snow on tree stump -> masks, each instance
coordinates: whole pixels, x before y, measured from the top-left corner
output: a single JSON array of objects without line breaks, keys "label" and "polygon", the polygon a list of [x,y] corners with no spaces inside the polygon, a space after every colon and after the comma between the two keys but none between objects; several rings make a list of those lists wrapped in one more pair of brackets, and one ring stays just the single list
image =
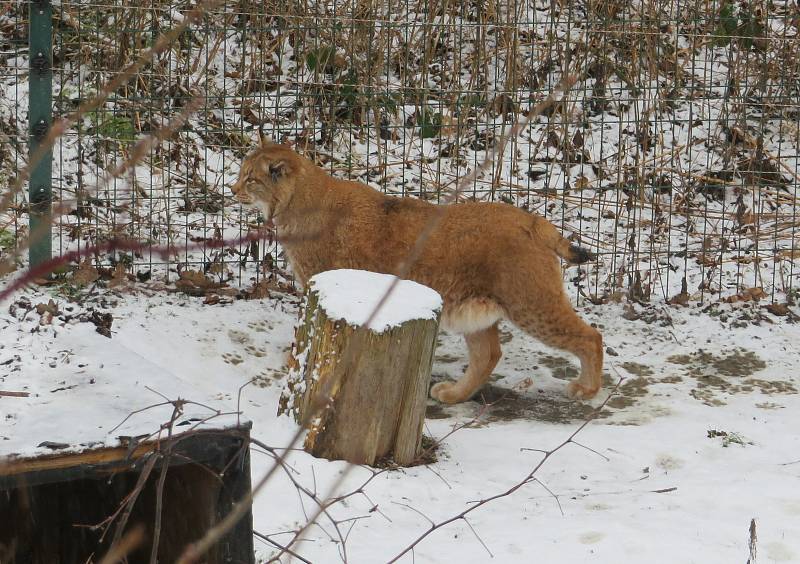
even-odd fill
[{"label": "snow on tree stump", "polygon": [[343,269],[324,272],[312,277],[307,286],[305,302],[291,357],[289,382],[280,402],[279,413],[289,413],[308,430],[304,448],[315,456],[372,465],[388,456],[401,465],[410,465],[420,454],[422,430],[442,301],[438,293],[427,287],[408,280],[400,280],[374,316],[373,312],[395,279],[394,276],[364,271]]}]

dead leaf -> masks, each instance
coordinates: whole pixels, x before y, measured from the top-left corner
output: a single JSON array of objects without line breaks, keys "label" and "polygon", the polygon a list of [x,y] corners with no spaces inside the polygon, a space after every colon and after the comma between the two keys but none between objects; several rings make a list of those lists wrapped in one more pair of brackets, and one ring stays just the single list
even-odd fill
[{"label": "dead leaf", "polygon": [[180,281],[191,284],[194,286],[203,288],[211,286],[213,282],[205,276],[202,272],[190,270],[185,270],[180,273]]},{"label": "dead leaf", "polygon": [[633,321],[641,318],[641,314],[637,313],[633,306],[629,304],[625,304],[623,307],[623,312],[622,317],[627,320]]},{"label": "dead leaf", "polygon": [[45,313],[49,313],[53,315],[58,315],[59,313],[58,304],[51,299],[46,303],[40,303],[35,306],[35,308],[38,314],[41,315]]},{"label": "dead leaf", "polygon": [[221,283],[217,283],[205,276],[202,272],[190,270],[185,270],[180,273],[180,278],[175,284],[176,288],[180,291],[193,296],[206,296],[210,290],[218,294],[224,294],[227,284]]},{"label": "dead leaf", "polygon": [[588,178],[584,176],[580,176],[576,179],[574,189],[580,191],[586,190],[590,188],[590,182]]},{"label": "dead leaf", "polygon": [[669,305],[677,305],[686,306],[688,303],[690,298],[689,294],[685,292],[680,292],[682,293],[677,294],[668,300]]},{"label": "dead leaf", "polygon": [[793,260],[800,259],[800,248],[795,249],[789,249],[780,251],[777,255],[776,259]]},{"label": "dead leaf", "polygon": [[222,262],[213,262],[209,267],[208,271],[212,274],[221,274],[225,272],[225,264]]},{"label": "dead leaf", "polygon": [[245,290],[245,294],[248,299],[264,299],[270,297],[269,280],[263,279],[256,283],[249,289]]},{"label": "dead leaf", "polygon": [[60,314],[57,303],[50,299],[47,304],[43,303],[38,303],[35,307],[36,312],[40,315],[39,326],[52,325],[53,317]]},{"label": "dead leaf", "polygon": [[79,266],[74,272],[72,278],[72,282],[77,286],[81,287],[86,286],[96,281],[100,276],[99,272],[92,263],[90,258],[87,257],[84,261],[81,262]]},{"label": "dead leaf", "polygon": [[506,94],[500,94],[494,98],[491,104],[491,112],[494,118],[500,115],[514,114],[517,110],[517,105],[511,97]]},{"label": "dead leaf", "polygon": [[707,267],[714,267],[720,264],[720,258],[716,256],[712,256],[711,254],[707,254],[704,252],[696,257],[697,264]]},{"label": "dead leaf", "polygon": [[766,306],[767,310],[774,315],[779,316],[787,316],[790,312],[789,308],[787,304],[774,303]]},{"label": "dead leaf", "polygon": [[758,301],[768,296],[761,287],[746,288],[736,295],[725,298],[723,301],[729,303],[745,302],[754,301]]},{"label": "dead leaf", "polygon": [[756,216],[751,212],[746,212],[739,216],[738,218],[740,225],[748,225],[755,224]]},{"label": "dead leaf", "polygon": [[453,134],[457,130],[458,124],[458,118],[451,115],[444,115],[441,119],[440,130],[442,137],[445,137]]},{"label": "dead leaf", "polygon": [[96,326],[96,332],[111,339],[111,328],[113,321],[113,315],[110,313],[101,313],[96,311],[92,311],[89,320],[91,322]]},{"label": "dead leaf", "polygon": [[115,267],[112,277],[108,283],[108,288],[117,288],[128,285],[128,278],[123,264],[119,263]]},{"label": "dead leaf", "polygon": [[530,377],[526,377],[518,383],[515,387],[516,389],[521,390],[526,390],[533,386],[534,382],[532,378]]},{"label": "dead leaf", "polygon": [[615,291],[610,294],[608,298],[610,302],[617,303],[621,303],[625,297],[625,292],[621,291]]}]

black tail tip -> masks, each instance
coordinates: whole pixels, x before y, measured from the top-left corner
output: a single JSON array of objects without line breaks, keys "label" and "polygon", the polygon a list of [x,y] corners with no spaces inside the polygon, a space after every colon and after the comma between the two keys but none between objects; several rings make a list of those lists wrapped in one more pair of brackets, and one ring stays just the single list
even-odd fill
[{"label": "black tail tip", "polygon": [[588,250],[584,248],[580,247],[576,245],[570,245],[570,262],[577,264],[582,264],[596,259],[596,255],[595,255]]}]

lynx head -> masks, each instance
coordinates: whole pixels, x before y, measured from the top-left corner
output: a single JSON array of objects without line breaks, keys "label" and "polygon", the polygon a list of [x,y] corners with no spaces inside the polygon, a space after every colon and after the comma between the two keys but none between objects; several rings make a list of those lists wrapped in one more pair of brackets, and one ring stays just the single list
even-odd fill
[{"label": "lynx head", "polygon": [[295,188],[295,184],[301,175],[305,160],[287,146],[272,143],[260,134],[260,145],[245,157],[241,165],[238,180],[230,189],[242,204],[255,205],[261,208],[268,219],[280,213],[291,201]]}]

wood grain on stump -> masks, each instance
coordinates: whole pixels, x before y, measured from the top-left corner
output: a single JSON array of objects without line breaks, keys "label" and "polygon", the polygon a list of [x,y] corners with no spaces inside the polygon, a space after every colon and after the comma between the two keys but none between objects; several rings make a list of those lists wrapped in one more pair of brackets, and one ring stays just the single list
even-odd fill
[{"label": "wood grain on stump", "polygon": [[[441,297],[431,289],[410,281],[400,281],[376,315],[371,314],[395,277],[362,271],[338,270],[322,273],[310,279],[290,361],[290,378],[278,412],[290,412],[299,423],[308,427],[305,449],[315,456],[372,465],[389,457],[401,466],[413,463],[419,455],[426,404],[441,307]],[[369,327],[363,325],[371,316]]]}]

